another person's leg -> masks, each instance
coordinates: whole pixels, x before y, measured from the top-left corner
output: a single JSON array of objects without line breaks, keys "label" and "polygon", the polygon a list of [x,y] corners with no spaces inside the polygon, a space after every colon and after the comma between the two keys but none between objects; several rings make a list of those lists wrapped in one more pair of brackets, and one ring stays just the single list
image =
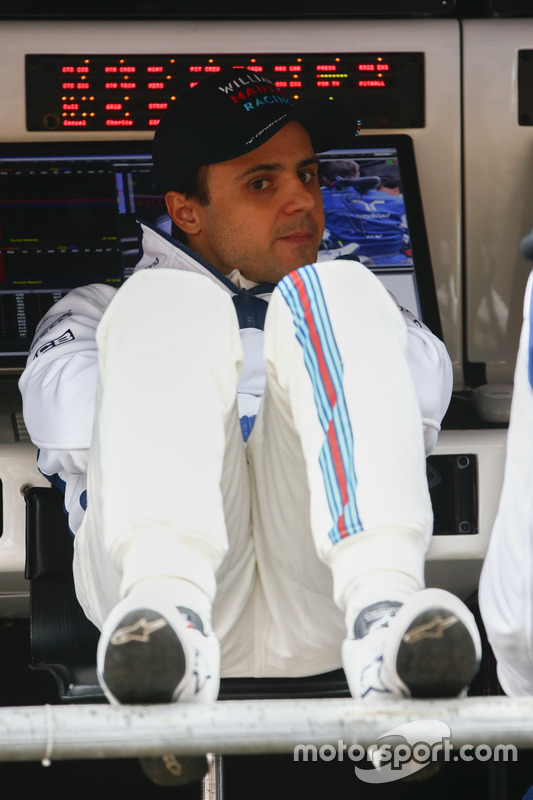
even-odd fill
[{"label": "another person's leg", "polygon": [[354,696],[389,690],[397,694],[457,695],[475,675],[479,653],[479,639],[472,615],[453,594],[424,589],[424,561],[432,530],[432,512],[426,476],[421,415],[407,363],[405,323],[384,287],[367,269],[353,262],[339,261],[304,267],[281,281],[270,303],[265,331],[267,383],[259,427],[250,440],[254,471],[254,528],[259,576],[272,621],[264,647],[277,640],[277,662],[264,650],[265,671],[280,670],[293,659],[307,674],[339,667],[343,640],[343,664]]}]

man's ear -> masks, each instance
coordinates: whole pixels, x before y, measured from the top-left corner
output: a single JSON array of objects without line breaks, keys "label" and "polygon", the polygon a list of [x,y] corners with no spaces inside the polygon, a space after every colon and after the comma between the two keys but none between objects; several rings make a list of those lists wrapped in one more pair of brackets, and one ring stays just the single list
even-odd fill
[{"label": "man's ear", "polygon": [[175,224],[188,235],[194,235],[200,231],[200,224],[196,210],[196,206],[194,202],[187,198],[184,194],[174,191],[169,191],[165,196],[166,205],[170,217]]}]

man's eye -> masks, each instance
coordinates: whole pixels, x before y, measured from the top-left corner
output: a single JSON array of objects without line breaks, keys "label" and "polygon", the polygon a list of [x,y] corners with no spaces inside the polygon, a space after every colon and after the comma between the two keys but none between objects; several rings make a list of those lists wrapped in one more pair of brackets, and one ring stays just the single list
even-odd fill
[{"label": "man's eye", "polygon": [[254,181],[250,184],[251,188],[258,190],[260,190],[264,189],[269,185],[269,181],[265,179],[259,179]]},{"label": "man's eye", "polygon": [[314,180],[316,176],[316,173],[312,171],[306,171],[299,174],[300,179],[304,184],[310,182]]}]

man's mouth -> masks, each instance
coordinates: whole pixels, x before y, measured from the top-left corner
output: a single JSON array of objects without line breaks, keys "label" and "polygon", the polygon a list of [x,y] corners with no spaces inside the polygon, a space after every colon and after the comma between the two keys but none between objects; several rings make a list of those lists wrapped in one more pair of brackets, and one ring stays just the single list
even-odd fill
[{"label": "man's mouth", "polygon": [[290,243],[306,243],[312,241],[314,238],[314,233],[308,229],[302,230],[303,229],[298,229],[283,235],[279,238]]}]

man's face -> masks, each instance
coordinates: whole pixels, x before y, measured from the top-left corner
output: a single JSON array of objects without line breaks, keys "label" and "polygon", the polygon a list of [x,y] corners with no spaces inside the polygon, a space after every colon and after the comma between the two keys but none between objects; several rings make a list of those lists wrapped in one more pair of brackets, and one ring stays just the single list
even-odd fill
[{"label": "man's face", "polygon": [[236,267],[244,277],[257,282],[277,282],[292,270],[315,261],[324,228],[324,212],[317,174],[317,161],[307,130],[297,122],[290,122],[265,143],[251,153],[208,167],[209,204],[204,207],[192,200],[196,225],[193,233],[186,231],[190,247],[226,275]]}]

